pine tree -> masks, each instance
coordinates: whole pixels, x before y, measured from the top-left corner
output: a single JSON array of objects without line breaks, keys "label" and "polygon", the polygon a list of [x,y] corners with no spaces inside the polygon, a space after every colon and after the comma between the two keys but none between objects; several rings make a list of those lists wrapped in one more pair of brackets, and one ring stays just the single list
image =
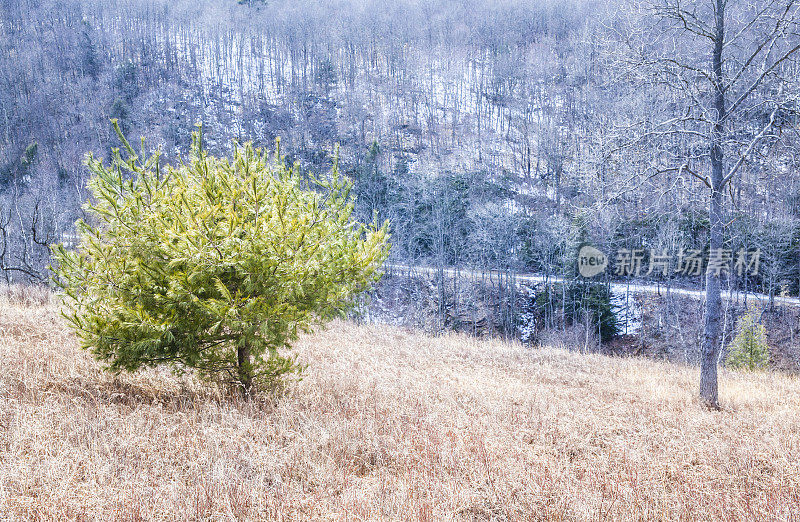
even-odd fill
[{"label": "pine tree", "polygon": [[737,334],[730,346],[726,362],[729,367],[740,369],[746,369],[751,371],[765,369],[769,363],[769,355],[765,326],[759,323],[757,317],[758,311],[752,308],[739,319],[737,326]]},{"label": "pine tree", "polygon": [[83,19],[80,39],[81,41],[81,67],[84,74],[95,80],[99,77],[101,65],[94,40],[93,30],[88,20]]},{"label": "pine tree", "polygon": [[89,154],[86,162],[93,175],[88,185],[94,200],[86,206],[90,219],[76,223],[82,240],[76,252],[54,246],[56,282],[63,290],[66,315],[85,346],[113,372],[168,364],[178,373],[192,368],[205,378],[230,382],[247,394],[254,385],[269,386],[299,366],[285,351],[299,334],[349,310],[358,294],[370,288],[380,277],[379,269],[388,254],[387,225],[364,225],[351,221],[353,206],[348,185],[334,167],[328,180],[302,178],[297,169],[287,168],[277,152],[273,158],[250,145],[236,146],[231,160],[214,158],[201,149],[201,131],[194,133],[190,163],[161,169],[157,155],[141,160],[114,123],[128,157],[124,159],[118,149],[113,150],[113,163],[109,168]]}]

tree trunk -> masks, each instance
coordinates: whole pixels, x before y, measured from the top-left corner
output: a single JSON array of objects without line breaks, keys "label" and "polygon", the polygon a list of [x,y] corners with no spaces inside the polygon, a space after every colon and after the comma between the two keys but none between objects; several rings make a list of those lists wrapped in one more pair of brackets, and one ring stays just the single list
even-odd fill
[{"label": "tree trunk", "polygon": [[241,391],[244,398],[249,397],[252,387],[252,369],[250,361],[250,351],[249,346],[246,344],[237,348],[237,363],[238,377],[241,387]]},{"label": "tree trunk", "polygon": [[[700,397],[706,402],[708,406],[716,408],[718,404],[717,364],[720,351],[720,328],[722,303],[721,298],[721,280],[719,274],[707,269],[706,274],[706,295],[704,319],[704,331],[701,361]],[[724,223],[722,219],[723,203],[723,193],[719,190],[713,188],[712,192],[709,212],[710,220],[710,246],[711,250],[722,248]]]},{"label": "tree trunk", "polygon": [[[724,223],[723,216],[724,198],[723,185],[724,181],[723,123],[726,114],[724,82],[722,75],[722,54],[724,38],[724,18],[725,0],[717,0],[715,38],[712,60],[714,83],[714,102],[716,117],[711,134],[711,196],[709,204],[710,250],[722,249]],[[706,276],[706,295],[704,319],[704,330],[701,361],[700,396],[709,407],[718,408],[718,399],[717,365],[720,351],[721,289],[720,270],[709,270],[707,265]]]}]

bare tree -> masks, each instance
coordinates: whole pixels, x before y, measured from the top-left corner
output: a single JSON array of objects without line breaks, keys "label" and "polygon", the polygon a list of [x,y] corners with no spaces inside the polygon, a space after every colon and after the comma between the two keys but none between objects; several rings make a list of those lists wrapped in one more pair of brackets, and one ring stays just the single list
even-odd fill
[{"label": "bare tree", "polygon": [[[796,74],[792,69],[800,47],[800,2],[792,0],[647,0],[632,7],[635,19],[625,30],[623,23],[614,24],[614,30],[626,53],[622,62],[631,87],[650,89],[652,108],[633,129],[620,147],[640,146],[657,150],[647,176],[694,177],[705,187],[708,200],[709,246],[711,252],[724,250],[726,225],[725,198],[738,172],[748,167],[755,155],[767,149],[780,138],[782,126],[794,117],[797,99]],[[700,396],[709,407],[718,407],[717,366],[720,352],[721,294],[721,272],[708,266],[705,275],[706,294],[701,361]]]}]

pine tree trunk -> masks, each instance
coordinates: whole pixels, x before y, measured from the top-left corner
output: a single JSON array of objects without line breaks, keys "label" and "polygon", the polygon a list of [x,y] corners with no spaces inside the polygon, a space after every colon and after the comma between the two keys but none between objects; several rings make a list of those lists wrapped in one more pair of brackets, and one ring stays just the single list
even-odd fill
[{"label": "pine tree trunk", "polygon": [[249,397],[252,387],[252,369],[250,361],[250,351],[249,346],[246,344],[237,349],[237,361],[238,377],[243,397]]}]

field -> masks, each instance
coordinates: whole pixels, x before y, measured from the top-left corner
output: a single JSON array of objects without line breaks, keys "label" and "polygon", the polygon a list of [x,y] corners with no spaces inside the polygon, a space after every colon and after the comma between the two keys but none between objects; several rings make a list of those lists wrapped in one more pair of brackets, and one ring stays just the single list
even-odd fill
[{"label": "field", "polygon": [[4,296],[0,302],[0,519],[21,520],[341,520],[468,520],[789,519],[800,515],[800,379],[782,374],[721,373],[721,411],[705,411],[694,398],[698,370],[650,360],[587,355],[453,335],[431,337],[396,328],[335,322],[327,330],[302,338],[295,349],[309,366],[302,381],[290,384],[281,396],[261,397],[249,403],[202,386],[193,379],[154,370],[116,377],[105,373],[77,344],[46,295]]}]

